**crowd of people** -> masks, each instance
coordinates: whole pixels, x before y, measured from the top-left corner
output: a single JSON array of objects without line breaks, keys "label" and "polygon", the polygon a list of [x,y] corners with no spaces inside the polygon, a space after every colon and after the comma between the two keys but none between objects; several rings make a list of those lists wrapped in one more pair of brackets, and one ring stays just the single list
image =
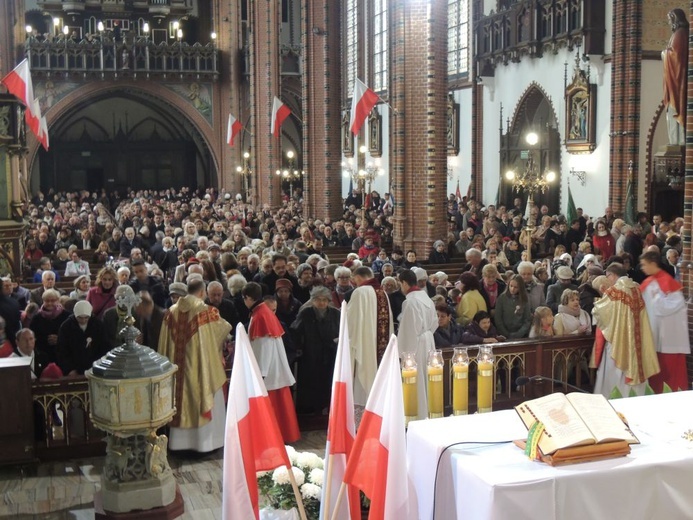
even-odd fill
[{"label": "crowd of people", "polygon": [[[182,308],[210,309],[233,331],[240,322],[246,326],[269,390],[276,391],[275,408],[294,407],[284,390],[296,385],[295,410],[300,414],[327,414],[342,302],[346,302],[354,368],[354,403],[363,407],[390,334],[399,333],[401,350],[417,352],[424,364],[427,350],[461,344],[492,343],[530,337],[593,334],[597,325],[592,312],[623,276],[642,286],[657,352],[668,353],[670,326],[662,326],[661,303],[671,294],[680,294],[681,218],[665,223],[659,215],[640,214],[631,226],[607,208],[603,216],[591,220],[579,209],[570,223],[561,215],[550,215],[548,206],[532,207],[527,217],[518,198],[509,206],[484,206],[473,200],[448,198],[448,234],[435,242],[427,258],[420,260],[416,251],[393,247],[392,227],[393,202],[389,194],[349,195],[340,220],[302,217],[300,196],[285,200],[279,209],[249,207],[239,195],[213,189],[195,190],[184,188],[126,193],[38,193],[26,208],[27,225],[22,278],[4,277],[0,305],[5,346],[0,355],[31,356],[35,378],[80,375],[107,351],[119,344],[125,313],[115,302],[120,290],[127,287],[142,298],[135,311],[140,343],[170,353],[170,325]],[[682,384],[681,366],[659,359],[661,379],[655,386]],[[287,441],[297,437],[294,410],[284,410],[283,432]],[[679,333],[674,352],[686,355],[688,327]],[[445,273],[451,262],[462,268],[460,276]],[[527,232],[526,217],[538,223],[530,236]],[[669,316],[681,306],[678,299],[668,307]],[[219,353],[233,343],[228,338],[219,345]],[[426,404],[423,400],[418,411],[425,416]]]}]

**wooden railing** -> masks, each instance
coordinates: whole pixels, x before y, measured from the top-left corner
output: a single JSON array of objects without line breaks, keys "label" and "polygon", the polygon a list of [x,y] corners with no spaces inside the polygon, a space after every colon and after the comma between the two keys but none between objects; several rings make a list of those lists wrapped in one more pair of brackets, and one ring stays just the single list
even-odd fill
[{"label": "wooden railing", "polygon": [[[496,361],[493,409],[508,409],[525,400],[558,391],[569,391],[568,387],[548,382],[528,385],[518,390],[514,384],[516,377],[539,375],[569,382],[587,390],[592,391],[593,380],[587,366],[594,338],[590,335],[539,339],[530,339],[493,344]],[[105,433],[95,428],[89,418],[89,395],[87,379],[80,377],[33,383],[32,392],[38,437],[35,453],[40,460],[60,460],[105,454]],[[450,362],[453,352],[453,347],[442,349],[445,362],[444,378],[446,415],[451,414],[451,385]],[[470,358],[470,414],[476,411],[476,357],[479,346],[468,346]]]},{"label": "wooden railing", "polygon": [[578,44],[586,54],[604,54],[605,21],[604,2],[594,2],[582,0],[519,0],[506,9],[483,17],[477,22],[474,31],[476,38],[476,58],[479,63],[479,75],[484,76],[493,76],[493,68],[498,64],[506,64],[519,61],[522,56],[539,57],[548,52],[556,52],[559,47],[572,48]]},{"label": "wooden railing", "polygon": [[60,460],[101,455],[105,454],[105,433],[94,426],[89,418],[90,400],[87,378],[83,377],[76,378],[64,378],[57,380],[35,382],[32,387],[36,435],[36,456],[41,460]]},{"label": "wooden railing", "polygon": [[25,52],[33,73],[48,72],[79,73],[83,74],[96,73],[100,75],[126,73],[136,77],[139,72],[145,78],[155,74],[165,77],[169,74],[216,78],[219,72],[218,63],[218,50],[212,43],[205,45],[198,43],[191,45],[179,41],[172,43],[163,42],[156,44],[145,38],[139,38],[129,43],[114,40],[104,36],[96,39],[75,41],[69,38],[43,39],[29,38],[25,45]]},{"label": "wooden railing", "polygon": [[[572,335],[560,337],[537,339],[526,339],[492,344],[495,357],[494,394],[493,409],[508,409],[526,400],[559,391],[571,391],[567,386],[545,381],[539,384],[531,383],[519,389],[514,385],[517,377],[539,375],[570,383],[591,392],[593,388],[593,371],[587,368],[594,340],[592,335]],[[478,352],[478,346],[467,346],[470,359],[469,382],[469,413],[476,412],[476,356]],[[442,348],[445,364],[444,371],[445,399],[444,403],[447,416],[451,413],[451,385],[452,379],[450,363],[454,347]]]}]

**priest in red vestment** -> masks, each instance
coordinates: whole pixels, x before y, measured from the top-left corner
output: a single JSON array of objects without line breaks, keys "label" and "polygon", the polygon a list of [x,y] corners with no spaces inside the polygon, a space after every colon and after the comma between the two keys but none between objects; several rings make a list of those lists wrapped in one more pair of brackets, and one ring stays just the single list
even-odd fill
[{"label": "priest in red vestment", "polygon": [[254,282],[249,282],[242,290],[243,301],[250,311],[251,315],[248,333],[252,348],[257,361],[285,443],[292,443],[300,439],[300,432],[290,388],[296,383],[289,366],[282,338],[284,330],[276,316],[262,300],[262,289],[260,285]]}]

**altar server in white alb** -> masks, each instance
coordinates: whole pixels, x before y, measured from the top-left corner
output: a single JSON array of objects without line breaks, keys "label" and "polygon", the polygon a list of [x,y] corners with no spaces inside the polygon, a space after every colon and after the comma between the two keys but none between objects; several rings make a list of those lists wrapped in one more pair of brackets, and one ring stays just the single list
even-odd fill
[{"label": "altar server in white alb", "polygon": [[681,285],[666,271],[660,268],[660,254],[655,251],[649,251],[641,255],[640,260],[641,270],[648,276],[640,286],[650,322],[661,371],[649,379],[649,383],[655,392],[661,393],[665,382],[673,391],[689,389],[686,364],[686,356],[691,353],[689,338],[687,307]]},{"label": "altar server in white alb", "polygon": [[427,361],[429,352],[435,350],[434,333],[438,327],[438,320],[434,304],[425,291],[418,287],[416,274],[410,270],[403,270],[399,276],[403,293],[407,296],[403,303],[399,329],[397,338],[400,352],[415,352],[418,371],[417,384],[418,406],[418,419],[424,419],[428,416],[426,374]]}]

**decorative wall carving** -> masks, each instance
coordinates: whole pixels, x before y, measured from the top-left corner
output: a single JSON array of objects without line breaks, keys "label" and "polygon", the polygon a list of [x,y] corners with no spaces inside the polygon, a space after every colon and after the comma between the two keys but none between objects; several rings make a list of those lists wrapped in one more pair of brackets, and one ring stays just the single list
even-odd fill
[{"label": "decorative wall carving", "polygon": [[596,147],[596,107],[597,97],[596,85],[589,83],[589,67],[586,72],[580,65],[580,56],[578,51],[576,58],[572,81],[566,88],[565,95],[566,113],[565,143],[568,153],[577,154],[591,153]]}]

